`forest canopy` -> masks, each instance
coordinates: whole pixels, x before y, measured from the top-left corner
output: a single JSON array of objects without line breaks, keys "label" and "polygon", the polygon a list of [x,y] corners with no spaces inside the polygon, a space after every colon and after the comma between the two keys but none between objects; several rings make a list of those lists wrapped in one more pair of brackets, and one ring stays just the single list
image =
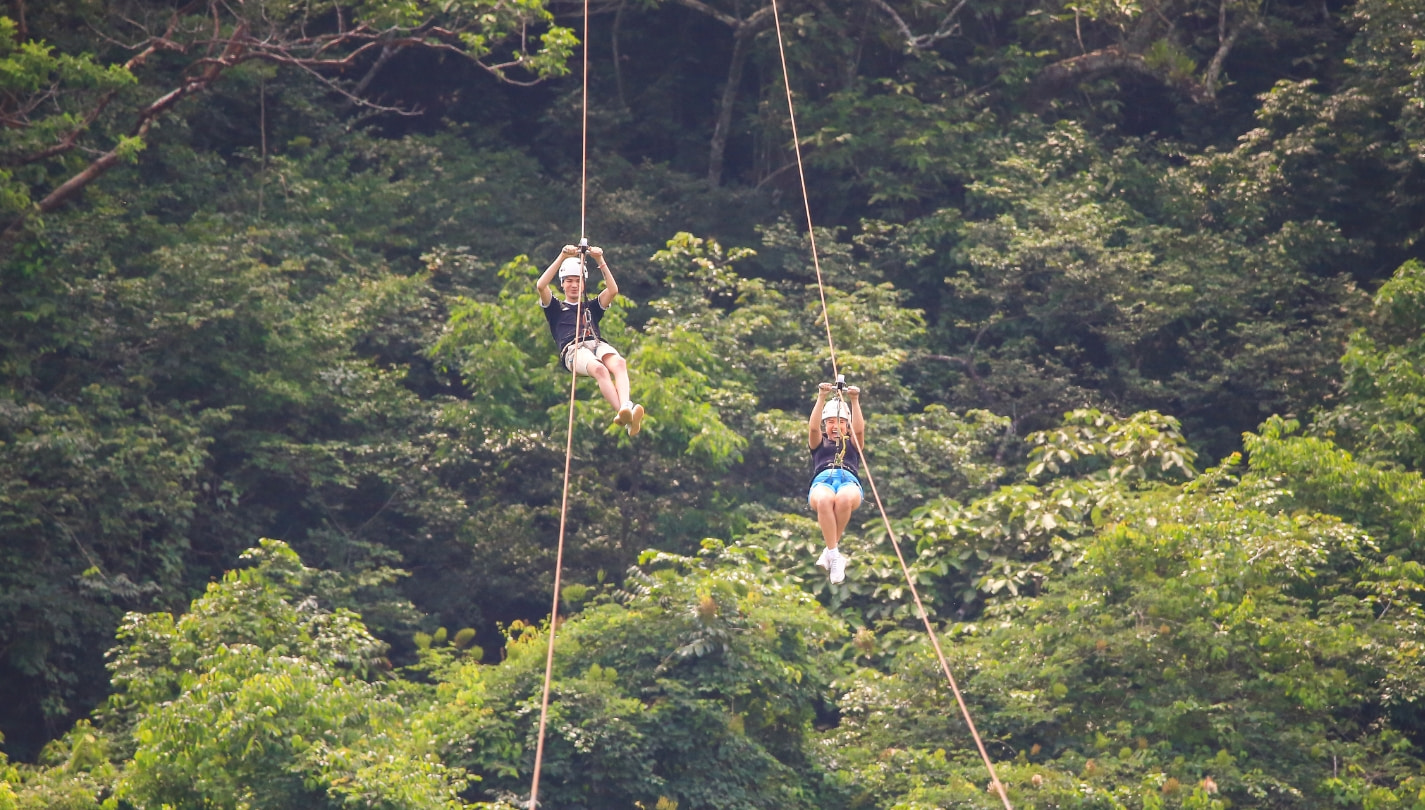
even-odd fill
[{"label": "forest canopy", "polygon": [[[0,808],[527,807],[549,633],[557,633],[539,800],[558,808],[925,808],[1002,806],[921,624],[913,583],[1013,805],[1087,808],[1414,807],[1425,793],[1425,624],[1425,439],[1425,14],[1414,0],[1111,3],[846,1],[601,3],[554,2],[10,0],[0,12],[0,747]],[[541,270],[581,235],[603,248],[620,286],[602,333],[626,355],[646,423],[631,439],[587,380],[575,390],[559,624],[550,625],[570,392],[534,288]],[[846,582],[833,585],[815,564],[823,539],[807,505],[807,411],[833,370],[862,390],[871,492],[845,535]],[[807,207],[785,100],[793,96]]]}]

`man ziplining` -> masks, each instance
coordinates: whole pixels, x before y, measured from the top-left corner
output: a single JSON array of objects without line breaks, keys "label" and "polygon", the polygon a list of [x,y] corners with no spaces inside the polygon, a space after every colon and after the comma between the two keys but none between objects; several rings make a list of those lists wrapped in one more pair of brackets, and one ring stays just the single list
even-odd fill
[{"label": "man ziplining", "polygon": [[855,386],[844,387],[845,399],[838,397],[828,402],[827,397],[832,390],[842,388],[839,376],[837,384],[821,383],[818,388],[817,400],[809,416],[808,441],[813,475],[808,495],[808,503],[815,512],[826,546],[815,564],[827,569],[832,584],[844,581],[846,560],[838,547],[853,512],[862,502],[863,493],[858,475],[865,438],[865,422],[859,402],[860,389]]},{"label": "man ziplining", "polygon": [[[638,435],[645,412],[643,407],[632,402],[626,361],[615,348],[602,339],[598,325],[618,293],[618,287],[600,247],[565,245],[560,254],[538,278],[536,287],[545,316],[565,367],[573,373],[593,378],[603,396],[615,410],[615,423],[626,428],[630,437]],[[598,264],[605,286],[594,298],[585,298],[586,271],[581,249]],[[564,300],[555,300],[549,285],[557,273]]]}]

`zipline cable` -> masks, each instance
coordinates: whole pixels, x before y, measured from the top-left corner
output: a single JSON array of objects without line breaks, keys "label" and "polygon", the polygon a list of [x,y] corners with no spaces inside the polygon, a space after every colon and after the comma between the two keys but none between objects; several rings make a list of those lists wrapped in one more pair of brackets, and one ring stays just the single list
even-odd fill
[{"label": "zipline cable", "polygon": [[808,192],[800,149],[791,89],[776,0],[772,0],[771,4],[784,79],[792,140],[808,228],[808,235],[822,311],[834,379],[839,373],[819,261],[819,257],[813,225]]},{"label": "zipline cable", "polygon": [[862,471],[864,471],[874,499],[909,589],[943,672],[951,688],[964,719],[990,775],[992,784],[1007,810],[1013,810],[1005,789],[998,776],[956,681],[911,576],[900,545],[878,492],[869,464],[853,430],[848,430],[849,437],[861,458]]},{"label": "zipline cable", "polygon": [[583,241],[587,238],[587,225],[588,147],[588,110],[589,56],[588,52],[590,11],[589,0],[585,0],[583,24],[584,28],[582,55],[581,151],[581,180],[580,227],[581,245],[587,244]]},{"label": "zipline cable", "polygon": [[[571,354],[569,364],[571,374],[566,442],[557,551],[545,670],[543,682],[538,732],[533,768],[528,810],[538,810],[538,794],[547,725],[562,577],[562,561],[565,544],[577,385],[577,362]],[[586,227],[588,160],[588,89],[589,67],[588,53],[589,29],[589,0],[585,0],[584,7],[583,69],[581,143],[580,248],[585,248],[588,244]],[[588,279],[584,260],[586,253],[580,252],[580,277],[582,281],[579,298],[575,310],[575,339],[579,338],[583,328],[585,289]]]},{"label": "zipline cable", "polygon": [[[848,434],[861,459],[861,466],[865,473],[874,499],[899,562],[909,590],[913,598],[940,665],[991,778],[991,783],[1007,810],[1014,810],[989,756],[960,690],[911,576],[899,542],[878,492],[865,453],[848,418]],[[777,0],[771,0],[771,4],[785,86],[792,139],[808,227],[809,240],[834,378],[838,377],[839,373],[815,235],[796,122]],[[838,388],[838,398],[844,400]]]},{"label": "zipline cable", "polygon": [[528,810],[536,810],[538,803],[538,792],[547,723],[560,595],[563,556],[565,541],[572,449],[572,442],[577,385],[577,373],[571,373],[566,446],[558,541],[552,603],[549,625],[549,634],[538,732]]}]

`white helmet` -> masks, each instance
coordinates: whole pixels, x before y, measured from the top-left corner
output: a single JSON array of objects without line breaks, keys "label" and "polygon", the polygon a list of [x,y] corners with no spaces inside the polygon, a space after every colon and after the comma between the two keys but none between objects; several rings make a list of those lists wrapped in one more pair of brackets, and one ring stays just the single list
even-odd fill
[{"label": "white helmet", "polygon": [[569,257],[561,263],[558,273],[558,277],[561,283],[565,277],[578,276],[582,278],[585,276],[583,261],[580,257]]},{"label": "white helmet", "polygon": [[822,422],[824,425],[827,420],[835,418],[846,419],[849,423],[850,417],[850,407],[843,401],[838,399],[834,399],[824,404],[822,412]]}]

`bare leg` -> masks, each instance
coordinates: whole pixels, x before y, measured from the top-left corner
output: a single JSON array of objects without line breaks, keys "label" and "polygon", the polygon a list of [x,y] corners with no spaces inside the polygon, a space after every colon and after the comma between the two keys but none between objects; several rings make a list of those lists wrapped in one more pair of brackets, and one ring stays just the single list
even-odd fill
[{"label": "bare leg", "polygon": [[587,367],[590,375],[598,385],[603,396],[612,406],[616,412],[622,406],[614,383],[611,379],[607,368],[600,363],[590,363]]},{"label": "bare leg", "polygon": [[[833,507],[838,543],[840,537],[843,536],[853,512],[861,504],[862,498],[859,492],[849,489],[843,489],[835,495]],[[835,543],[829,547],[835,548]]]},{"label": "bare leg", "polygon": [[613,381],[619,400],[615,405],[616,409],[626,402],[630,401],[630,386],[626,361],[622,356],[609,355],[604,358],[604,364],[612,375]]},{"label": "bare leg", "polygon": [[812,506],[816,513],[818,524],[822,532],[826,547],[832,549],[837,547],[841,532],[838,530],[836,509],[835,508],[836,496],[828,487],[818,486],[813,488],[810,500]]}]

